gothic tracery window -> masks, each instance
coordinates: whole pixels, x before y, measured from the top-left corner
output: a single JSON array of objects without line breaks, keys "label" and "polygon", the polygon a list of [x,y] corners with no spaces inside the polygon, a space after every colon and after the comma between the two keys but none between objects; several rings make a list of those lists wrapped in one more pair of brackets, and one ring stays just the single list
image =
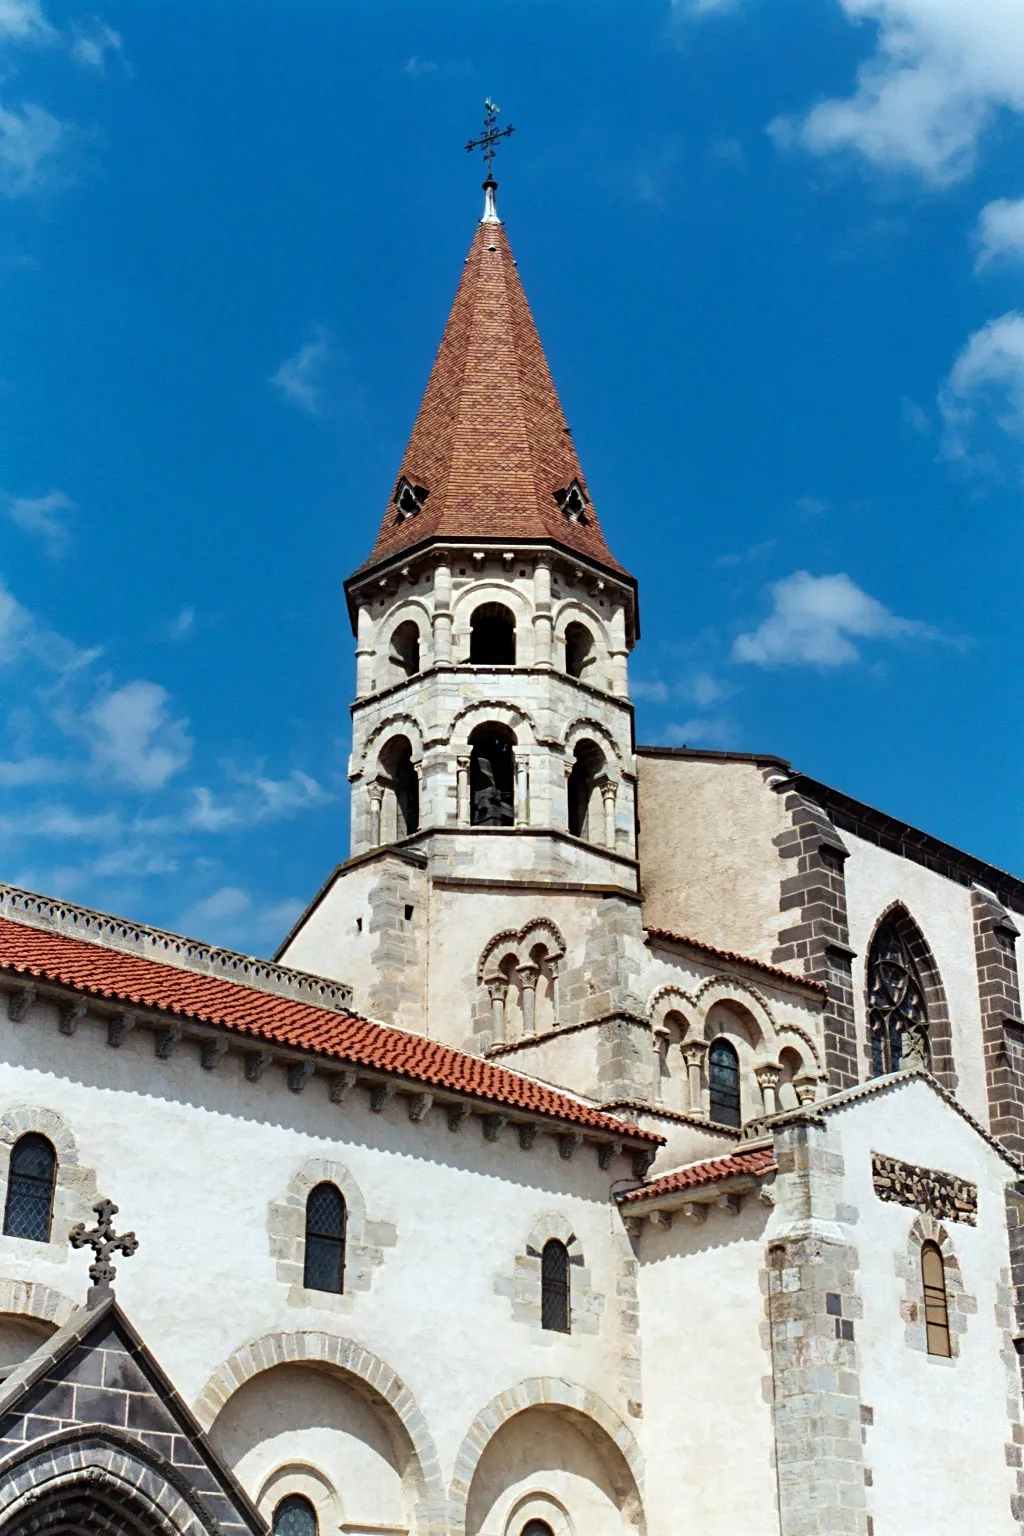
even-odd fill
[{"label": "gothic tracery window", "polygon": [[344,1270],[346,1211],[344,1198],[334,1183],[324,1182],[314,1187],[307,1196],[304,1265],[304,1288],[341,1294],[344,1288]]},{"label": "gothic tracery window", "polygon": [[49,1242],[57,1164],[54,1148],[46,1137],[34,1132],[23,1135],[15,1144],[11,1154],[3,1229],[4,1234],[44,1242]]},{"label": "gothic tracery window", "polygon": [[868,1015],[873,1071],[878,1075],[930,1064],[927,1012],[919,976],[905,943],[895,923],[882,923],[875,936],[868,959]]}]

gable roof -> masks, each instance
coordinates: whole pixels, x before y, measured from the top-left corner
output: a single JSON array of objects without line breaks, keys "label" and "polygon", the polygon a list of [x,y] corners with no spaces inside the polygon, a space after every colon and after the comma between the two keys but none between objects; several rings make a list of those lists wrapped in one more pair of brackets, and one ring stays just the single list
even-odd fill
[{"label": "gable roof", "polygon": [[724,950],[700,940],[693,939],[656,926],[645,925],[645,932],[651,940],[676,945],[690,949],[701,955],[732,964],[737,964],[759,972],[781,982],[814,991],[821,997],[827,997],[827,987],[817,980],[781,969],[761,960]]},{"label": "gable roof", "polygon": [[419,511],[404,517],[393,499],[387,507],[372,553],[359,572],[430,539],[504,539],[553,541],[622,575],[626,574],[611,554],[589,499],[581,518],[573,520],[562,511],[555,493],[565,493],[576,480],[585,497],[590,497],[503,225],[486,219],[477,228],[396,484],[396,495],[403,479],[423,492]]},{"label": "gable roof", "polygon": [[33,1460],[36,1442],[45,1437],[48,1447],[68,1446],[64,1454],[70,1467],[86,1459],[74,1447],[85,1439],[112,1442],[116,1449],[160,1473],[202,1518],[203,1527],[232,1536],[264,1536],[265,1523],[231,1470],[220,1460],[194,1416],[112,1295],[92,1309],[81,1309],[0,1383],[0,1483],[17,1476],[17,1465]]},{"label": "gable roof", "polygon": [[649,1145],[659,1145],[664,1139],[592,1108],[569,1094],[424,1037],[367,1020],[351,1012],[329,1010],[304,1001],[263,992],[222,977],[199,973],[0,917],[0,974],[49,982],[90,997],[219,1027],[240,1038],[289,1048],[490,1102]]}]

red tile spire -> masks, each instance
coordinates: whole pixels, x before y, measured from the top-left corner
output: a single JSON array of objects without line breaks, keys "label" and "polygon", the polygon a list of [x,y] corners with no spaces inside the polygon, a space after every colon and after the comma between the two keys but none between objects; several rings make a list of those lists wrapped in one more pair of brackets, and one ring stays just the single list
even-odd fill
[{"label": "red tile spire", "polygon": [[499,539],[552,541],[617,572],[624,571],[609,552],[594,509],[503,226],[494,211],[493,182],[488,181],[485,214],[476,232],[396,484],[371,555],[363,570],[429,539]]}]

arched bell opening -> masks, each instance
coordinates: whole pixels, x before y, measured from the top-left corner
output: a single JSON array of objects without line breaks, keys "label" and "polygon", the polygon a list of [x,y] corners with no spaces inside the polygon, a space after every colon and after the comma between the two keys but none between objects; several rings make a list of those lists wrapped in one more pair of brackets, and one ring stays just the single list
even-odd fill
[{"label": "arched bell opening", "polygon": [[596,843],[603,842],[603,820],[599,782],[604,775],[605,755],[593,741],[580,741],[575,748],[573,765],[569,774],[567,787],[568,799],[568,829],[572,835]]},{"label": "arched bell opening", "polygon": [[420,633],[418,625],[412,620],[406,620],[397,626],[391,637],[388,658],[391,682],[396,682],[416,676],[421,668],[420,645]]},{"label": "arched bell opening", "polygon": [[419,780],[413,760],[412,747],[407,737],[398,736],[391,739],[381,751],[379,759],[381,778],[387,793],[382,811],[382,842],[392,842],[418,832],[420,823]]},{"label": "arched bell opening", "polygon": [[495,723],[485,723],[475,728],[469,739],[471,750],[469,770],[470,824],[474,826],[514,826],[515,736],[509,728]]},{"label": "arched bell opening", "polygon": [[473,611],[470,621],[470,665],[495,666],[516,665],[516,622],[512,611],[502,603],[488,602],[479,606]]},{"label": "arched bell opening", "polygon": [[565,656],[566,672],[568,676],[585,680],[592,671],[596,658],[593,636],[590,631],[584,624],[574,621],[568,625],[565,634]]}]

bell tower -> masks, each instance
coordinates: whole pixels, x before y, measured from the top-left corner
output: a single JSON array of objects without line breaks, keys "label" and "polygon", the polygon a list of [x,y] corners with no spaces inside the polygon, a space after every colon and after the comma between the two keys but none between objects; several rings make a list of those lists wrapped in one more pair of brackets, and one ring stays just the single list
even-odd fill
[{"label": "bell tower", "polygon": [[351,770],[353,858],[387,845],[419,850],[434,864],[493,879],[573,879],[636,889],[634,775],[627,660],[637,634],[636,585],[607,547],[521,284],[489,176],[484,185],[485,206],[416,421],[370,558],[345,584],[358,656]]}]

